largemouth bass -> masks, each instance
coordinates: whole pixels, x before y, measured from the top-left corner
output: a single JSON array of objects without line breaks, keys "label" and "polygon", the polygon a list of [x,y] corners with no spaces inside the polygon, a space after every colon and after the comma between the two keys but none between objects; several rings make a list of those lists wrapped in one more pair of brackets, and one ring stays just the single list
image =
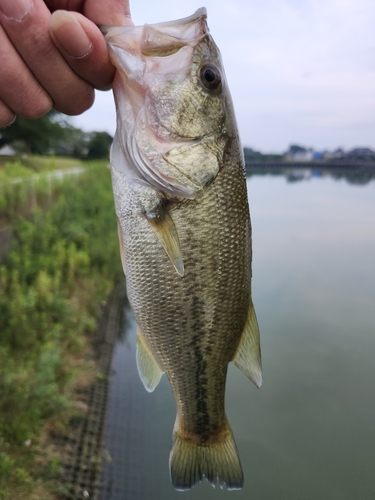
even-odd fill
[{"label": "largemouth bass", "polygon": [[231,490],[243,487],[243,474],[236,446],[224,411],[224,399],[228,363],[232,361],[260,388],[261,382],[259,331],[251,297],[251,229],[245,180],[243,155],[230,96],[219,51],[209,32],[206,21],[206,11],[203,7],[190,17],[176,21],[138,27],[113,27],[104,29],[112,60],[117,69],[113,87],[117,111],[117,128],[111,152],[111,170],[122,260],[125,274],[128,297],[137,322],[137,364],[141,380],[148,391],[154,391],[163,373],[167,374],[176,402],[177,414],[170,457],[171,480],[176,489],[184,491],[203,479]]}]

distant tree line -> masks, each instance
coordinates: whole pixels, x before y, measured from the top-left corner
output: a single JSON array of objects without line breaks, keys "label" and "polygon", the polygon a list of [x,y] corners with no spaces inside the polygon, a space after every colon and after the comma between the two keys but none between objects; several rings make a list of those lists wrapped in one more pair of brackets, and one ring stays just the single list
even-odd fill
[{"label": "distant tree line", "polygon": [[244,150],[245,163],[260,162],[279,162],[283,161],[283,155],[281,154],[264,154],[260,152],[254,150],[250,148],[245,147]]},{"label": "distant tree line", "polygon": [[0,148],[6,145],[11,146],[18,153],[35,154],[39,155],[52,154],[64,156],[71,156],[79,158],[98,159],[108,157],[110,146],[112,142],[112,136],[106,132],[85,132],[80,129],[73,126],[69,123],[64,115],[53,110],[46,115],[40,118],[33,120],[29,120],[18,118],[12,125],[0,130]]}]

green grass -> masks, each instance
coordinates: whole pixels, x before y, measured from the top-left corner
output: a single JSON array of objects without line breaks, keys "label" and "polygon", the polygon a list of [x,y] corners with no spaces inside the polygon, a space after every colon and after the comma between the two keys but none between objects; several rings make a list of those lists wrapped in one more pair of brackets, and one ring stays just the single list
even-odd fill
[{"label": "green grass", "polygon": [[84,162],[78,159],[72,158],[49,156],[0,156],[0,174],[6,165],[20,164],[26,167],[31,171],[38,173],[44,171],[49,171],[74,167],[77,166],[82,166]]},{"label": "green grass", "polygon": [[[16,209],[7,215],[13,229],[10,250],[0,266],[0,499],[35,498],[50,498],[57,458],[40,451],[37,444],[27,448],[25,442],[39,443],[48,422],[66,418],[72,399],[73,391],[80,379],[94,370],[86,355],[89,349],[90,336],[95,330],[100,312],[100,302],[108,297],[116,283],[122,276],[109,170],[103,162],[90,165],[84,173],[73,178],[68,177],[54,186],[53,192],[43,197],[40,191],[24,217],[18,215]],[[25,213],[24,205],[20,212]]]},{"label": "green grass", "polygon": [[47,173],[56,170],[62,170],[77,167],[93,168],[96,164],[92,162],[83,162],[79,160],[68,158],[57,158],[52,157],[38,157],[14,158],[10,161],[5,158],[0,157],[0,229],[9,225],[16,216],[20,215],[24,216],[28,214],[37,206],[45,208],[52,202],[61,185],[60,179],[46,176]]}]

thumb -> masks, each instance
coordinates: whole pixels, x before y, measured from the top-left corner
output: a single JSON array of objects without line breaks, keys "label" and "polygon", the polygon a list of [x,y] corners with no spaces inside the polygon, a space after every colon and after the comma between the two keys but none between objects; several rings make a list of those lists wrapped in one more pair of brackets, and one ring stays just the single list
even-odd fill
[{"label": "thumb", "polygon": [[114,74],[114,68],[110,61],[107,46],[102,33],[97,26],[81,14],[62,10],[58,10],[53,13],[50,19],[50,31],[51,37],[56,47],[60,52],[74,72],[82,78],[92,84],[95,89],[106,90],[110,88]]}]

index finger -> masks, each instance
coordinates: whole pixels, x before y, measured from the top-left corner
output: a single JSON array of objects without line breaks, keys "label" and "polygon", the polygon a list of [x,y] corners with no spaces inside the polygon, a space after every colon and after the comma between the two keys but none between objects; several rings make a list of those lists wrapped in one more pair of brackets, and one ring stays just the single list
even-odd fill
[{"label": "index finger", "polygon": [[44,0],[49,9],[53,12],[57,10],[65,10],[77,12],[82,14],[95,24],[100,25],[116,26],[127,25],[132,25],[130,9],[129,4],[129,0],[56,0]]},{"label": "index finger", "polygon": [[49,32],[49,26],[50,12],[42,0],[0,0],[0,21],[9,38],[37,80],[53,99],[55,108],[68,114],[78,114],[89,108],[92,104],[94,99],[94,91],[91,85],[74,73],[52,42]]},{"label": "index finger", "polygon": [[[80,0],[46,0],[48,6],[54,11],[50,19],[51,37],[57,47],[69,65],[79,76],[88,81],[97,89],[106,90],[111,87],[115,69],[110,60],[106,42],[102,34],[96,26],[98,24],[110,26],[115,25],[133,24],[130,17],[129,5],[126,0],[106,0],[104,8],[102,0],[88,0],[84,2]],[[93,49],[85,53],[79,52],[79,58],[77,51],[80,45],[79,40],[88,36]],[[54,9],[57,7],[73,9],[75,12]],[[82,11],[85,15],[77,12]]]},{"label": "index finger", "polygon": [[83,10],[83,14],[94,23],[98,25],[116,26],[129,25],[133,25],[131,18],[130,8],[128,0],[108,0],[104,2],[101,0],[87,0],[81,3],[84,5]]}]

